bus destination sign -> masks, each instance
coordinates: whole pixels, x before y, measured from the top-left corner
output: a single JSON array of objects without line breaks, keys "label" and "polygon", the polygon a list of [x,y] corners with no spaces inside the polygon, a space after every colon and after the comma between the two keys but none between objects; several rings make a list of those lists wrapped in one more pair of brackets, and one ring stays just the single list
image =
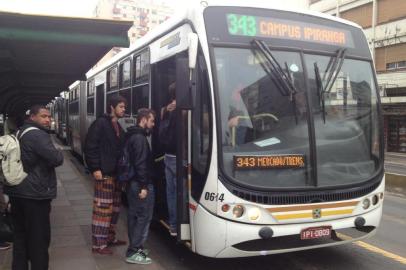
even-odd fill
[{"label": "bus destination sign", "polygon": [[301,168],[305,167],[305,155],[299,155],[293,154],[295,155],[283,155],[251,156],[234,156],[234,170],[255,169],[267,169],[280,168],[278,169],[285,168]]},{"label": "bus destination sign", "polygon": [[228,31],[230,35],[253,37],[273,38],[293,40],[326,44],[353,48],[354,44],[351,33],[347,30],[308,23],[291,20],[278,19],[274,18],[245,15],[228,13],[227,15],[227,21]]}]

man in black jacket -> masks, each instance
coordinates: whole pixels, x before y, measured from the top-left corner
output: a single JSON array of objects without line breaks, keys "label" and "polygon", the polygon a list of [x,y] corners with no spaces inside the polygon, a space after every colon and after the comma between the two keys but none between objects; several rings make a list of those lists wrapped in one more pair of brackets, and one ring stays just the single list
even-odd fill
[{"label": "man in black jacket", "polygon": [[121,186],[116,180],[116,176],[117,162],[122,150],[124,138],[124,132],[117,120],[125,115],[126,100],[120,96],[115,96],[108,100],[107,114],[100,117],[91,125],[86,136],[85,149],[85,157],[86,163],[95,180],[95,192],[93,206],[92,231],[92,238],[93,244],[92,251],[104,255],[110,255],[113,253],[109,246],[125,245],[126,241],[117,240],[115,236],[115,227],[118,221],[121,203]]},{"label": "man in black jacket", "polygon": [[130,155],[130,161],[134,168],[135,174],[127,186],[127,195],[129,207],[128,210],[128,234],[130,242],[126,255],[126,261],[129,263],[146,264],[150,264],[151,260],[143,246],[147,238],[150,223],[152,218],[154,203],[154,191],[152,183],[153,165],[153,160],[148,139],[146,138],[151,132],[155,124],[155,111],[143,108],[138,111],[137,118],[137,125],[128,129],[126,146]]},{"label": "man in black jacket", "polygon": [[176,83],[174,82],[169,85],[168,91],[170,100],[168,104],[161,109],[161,119],[159,133],[159,139],[165,153],[164,159],[166,184],[166,191],[168,211],[168,217],[169,233],[173,236],[177,236],[177,214],[176,195],[177,191],[176,182],[176,152],[177,148],[176,135],[177,130],[176,115]]},{"label": "man in black jacket", "polygon": [[20,129],[20,134],[24,132],[27,128],[36,128],[29,131],[20,139],[21,155],[24,170],[28,175],[21,183],[15,186],[5,186],[5,193],[9,194],[15,232],[14,237],[12,270],[28,270],[28,262],[30,262],[32,270],[48,270],[49,257],[48,250],[50,242],[50,222],[51,200],[55,198],[57,193],[57,185],[55,167],[60,166],[63,162],[63,154],[55,148],[47,131],[50,125],[50,114],[48,109],[39,105],[34,105],[30,110],[30,117]]}]

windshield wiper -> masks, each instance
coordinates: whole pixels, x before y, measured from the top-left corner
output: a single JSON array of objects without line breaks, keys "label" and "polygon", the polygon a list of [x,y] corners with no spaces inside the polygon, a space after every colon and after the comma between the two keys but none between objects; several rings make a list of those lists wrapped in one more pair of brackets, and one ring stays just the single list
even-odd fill
[{"label": "windshield wiper", "polygon": [[298,122],[296,108],[296,102],[295,95],[297,91],[295,87],[291,76],[290,71],[286,62],[285,63],[286,73],[282,68],[278,62],[273,55],[271,51],[264,41],[255,39],[253,39],[251,43],[252,45],[254,56],[256,53],[256,49],[262,53],[262,58],[266,61],[261,61],[261,65],[264,70],[271,79],[276,85],[278,89],[282,96],[289,96],[290,100],[292,104],[296,122],[296,125]]},{"label": "windshield wiper", "polygon": [[293,83],[289,75],[285,73],[280,65],[273,55],[271,51],[264,41],[260,40],[253,39],[251,43],[254,49],[258,49],[262,54],[264,60],[266,60],[265,63],[261,62],[261,65],[265,71],[278,86],[280,86],[279,90],[282,90],[281,94],[285,96],[290,96],[291,102],[293,99],[293,97],[297,92]]},{"label": "windshield wiper", "polygon": [[[325,123],[325,99],[324,94],[330,92],[336,80],[344,62],[346,54],[346,49],[339,49],[337,53],[334,57],[331,57],[326,69],[324,73],[323,79],[321,79],[320,72],[318,66],[316,62],[314,64],[315,77],[316,79],[317,93],[318,95],[324,123]],[[325,87],[323,84],[323,81],[326,81]]]},{"label": "windshield wiper", "polygon": [[314,68],[316,81],[317,93],[319,100],[319,104],[321,108],[323,118],[324,124],[325,122],[325,104],[324,93],[324,89],[318,66],[316,62],[314,64]]},{"label": "windshield wiper", "polygon": [[[326,82],[325,88],[323,90],[324,93],[328,93],[332,90],[331,89],[335,82],[344,62],[346,54],[346,49],[339,49],[336,55],[330,59],[330,61],[325,71],[323,78]],[[325,79],[327,75],[327,79],[326,81]]]}]

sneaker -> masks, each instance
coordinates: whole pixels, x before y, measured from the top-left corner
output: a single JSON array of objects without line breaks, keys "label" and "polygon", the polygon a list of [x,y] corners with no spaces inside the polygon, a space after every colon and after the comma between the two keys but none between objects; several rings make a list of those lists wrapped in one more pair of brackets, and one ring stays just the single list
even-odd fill
[{"label": "sneaker", "polygon": [[106,247],[96,248],[98,247],[93,247],[92,250],[93,253],[96,253],[102,255],[112,255],[113,253],[113,252],[110,248]]},{"label": "sneaker", "polygon": [[11,248],[11,244],[6,242],[0,242],[0,250],[7,250]]},{"label": "sneaker", "polygon": [[142,264],[146,265],[147,264],[151,264],[152,262],[151,258],[150,258],[145,254],[143,250],[138,250],[136,253],[131,256],[126,258],[126,262],[128,263],[135,264]]},{"label": "sneaker", "polygon": [[[143,253],[148,256],[150,252],[150,251],[149,249],[141,248],[139,249],[142,250]],[[126,257],[130,257],[135,253],[131,250],[127,250],[126,255]]]},{"label": "sneaker", "polygon": [[119,246],[126,245],[127,243],[126,241],[122,240],[115,239],[115,240],[108,242],[108,246]]},{"label": "sneaker", "polygon": [[170,235],[174,237],[177,236],[177,230],[173,228],[170,228],[169,231]]}]

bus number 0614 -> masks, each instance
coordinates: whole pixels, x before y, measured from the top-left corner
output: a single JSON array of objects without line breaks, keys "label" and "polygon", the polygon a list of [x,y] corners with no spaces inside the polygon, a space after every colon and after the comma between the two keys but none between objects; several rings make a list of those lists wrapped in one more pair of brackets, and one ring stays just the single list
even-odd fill
[{"label": "bus number 0614", "polygon": [[210,193],[211,192],[206,192],[205,195],[205,200],[212,201],[219,201],[223,202],[224,198],[224,194],[222,193],[220,194],[212,192]]}]

